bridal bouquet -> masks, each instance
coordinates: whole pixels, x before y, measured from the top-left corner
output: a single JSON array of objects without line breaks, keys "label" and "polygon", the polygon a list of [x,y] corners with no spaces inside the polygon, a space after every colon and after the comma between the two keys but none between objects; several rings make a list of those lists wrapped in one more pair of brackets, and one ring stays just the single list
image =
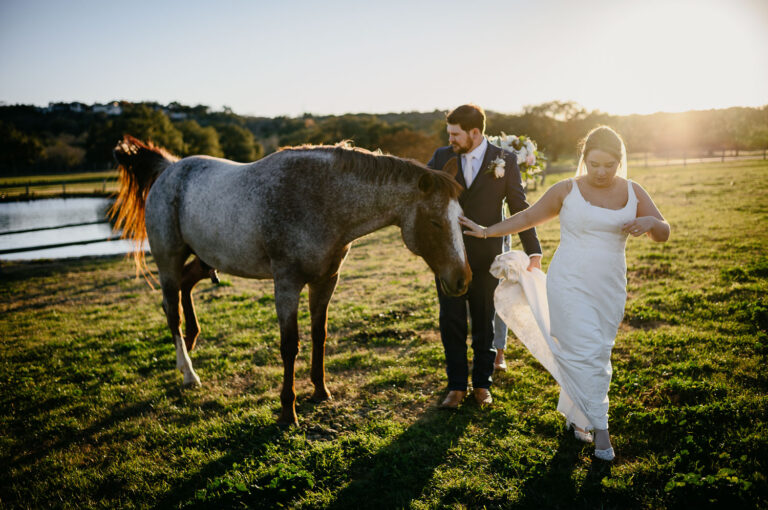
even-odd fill
[{"label": "bridal bouquet", "polygon": [[522,180],[525,186],[531,184],[535,187],[537,183],[541,180],[541,173],[543,169],[543,164],[546,159],[538,150],[535,141],[524,135],[518,136],[506,134],[502,131],[500,136],[487,136],[489,143],[506,150],[515,153],[517,158],[517,163],[520,169]]}]

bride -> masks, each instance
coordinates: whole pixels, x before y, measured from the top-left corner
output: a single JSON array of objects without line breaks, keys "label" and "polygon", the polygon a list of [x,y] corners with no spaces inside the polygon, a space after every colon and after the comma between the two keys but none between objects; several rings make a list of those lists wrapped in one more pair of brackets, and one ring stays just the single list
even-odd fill
[{"label": "bride", "polygon": [[561,388],[558,408],[578,439],[591,443],[594,429],[595,457],[611,461],[615,456],[608,431],[608,390],[612,372],[610,356],[616,334],[624,313],[626,298],[626,274],[625,247],[627,236],[645,236],[662,243],[669,238],[670,228],[647,192],[639,185],[627,179],[626,149],[621,137],[609,127],[601,126],[590,131],[582,144],[576,176],[553,185],[535,204],[503,221],[488,227],[481,226],[464,217],[459,220],[467,229],[464,234],[481,238],[504,236],[534,227],[559,215],[561,224],[560,244],[550,264],[546,282],[546,301],[550,320],[539,320],[536,339],[520,338],[553,375]]}]

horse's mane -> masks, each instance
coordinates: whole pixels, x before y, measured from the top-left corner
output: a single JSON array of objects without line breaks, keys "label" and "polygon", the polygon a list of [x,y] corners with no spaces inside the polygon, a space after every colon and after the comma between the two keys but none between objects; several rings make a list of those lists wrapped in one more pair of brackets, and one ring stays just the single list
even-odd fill
[{"label": "horse's mane", "polygon": [[353,172],[358,176],[377,183],[394,182],[400,182],[415,183],[423,175],[427,173],[432,175],[437,189],[446,190],[451,198],[458,198],[462,190],[461,186],[452,176],[445,172],[432,169],[415,160],[367,150],[362,148],[354,147],[347,141],[343,141],[335,145],[305,145],[279,148],[279,152],[292,151],[307,151],[328,153],[334,157],[336,165],[341,171]]}]

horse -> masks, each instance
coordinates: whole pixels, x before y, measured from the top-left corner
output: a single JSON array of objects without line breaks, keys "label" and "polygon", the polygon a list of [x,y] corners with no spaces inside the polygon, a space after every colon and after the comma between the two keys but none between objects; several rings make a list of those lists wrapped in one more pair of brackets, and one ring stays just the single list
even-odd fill
[{"label": "horse", "polygon": [[[191,156],[180,160],[159,146],[125,135],[113,150],[119,171],[119,192],[110,212],[121,235],[134,241],[137,274],[148,271],[141,246],[147,240],[158,271],[165,315],[176,349],[177,367],[183,375],[183,385],[201,385],[190,358],[200,331],[191,290],[202,279],[216,275],[212,269],[247,278],[274,279],[274,297],[280,332],[280,349],[284,370],[279,424],[298,425],[295,408],[294,367],[299,345],[297,318],[299,297],[305,285],[309,288],[312,349],[310,378],[314,386],[312,400],[318,402],[332,398],[325,382],[324,357],[327,328],[328,304],[337,284],[342,264],[354,240],[389,225],[399,225],[405,246],[426,261],[445,293],[456,296],[465,293],[472,277],[458,220],[460,185],[447,173],[430,169],[418,162],[341,144],[334,145],[285,147],[255,162],[245,164],[207,156]],[[180,302],[186,324],[182,334]]]}]

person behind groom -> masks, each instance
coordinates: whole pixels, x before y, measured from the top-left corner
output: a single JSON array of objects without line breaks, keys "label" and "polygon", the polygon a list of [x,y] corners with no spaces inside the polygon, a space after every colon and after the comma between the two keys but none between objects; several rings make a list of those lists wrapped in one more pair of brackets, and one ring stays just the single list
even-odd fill
[{"label": "person behind groom", "polygon": [[[496,351],[493,345],[494,333],[494,314],[493,293],[499,281],[488,272],[494,259],[502,250],[502,239],[481,239],[465,236],[464,240],[473,279],[465,295],[457,297],[447,296],[436,281],[440,310],[439,317],[440,331],[445,353],[449,392],[440,407],[456,409],[467,394],[468,380],[467,336],[468,332],[467,308],[471,319],[473,359],[472,382],[474,397],[481,407],[492,403],[490,389]],[[466,104],[456,108],[446,116],[449,145],[436,150],[427,166],[436,170],[448,169],[447,164],[456,157],[458,169],[456,179],[464,189],[459,198],[465,216],[480,224],[487,225],[501,221],[503,204],[505,199],[512,215],[528,207],[515,154],[489,144],[485,136],[485,111],[475,104]],[[518,233],[525,251],[530,257],[529,270],[541,267],[541,250],[535,228]]]}]

